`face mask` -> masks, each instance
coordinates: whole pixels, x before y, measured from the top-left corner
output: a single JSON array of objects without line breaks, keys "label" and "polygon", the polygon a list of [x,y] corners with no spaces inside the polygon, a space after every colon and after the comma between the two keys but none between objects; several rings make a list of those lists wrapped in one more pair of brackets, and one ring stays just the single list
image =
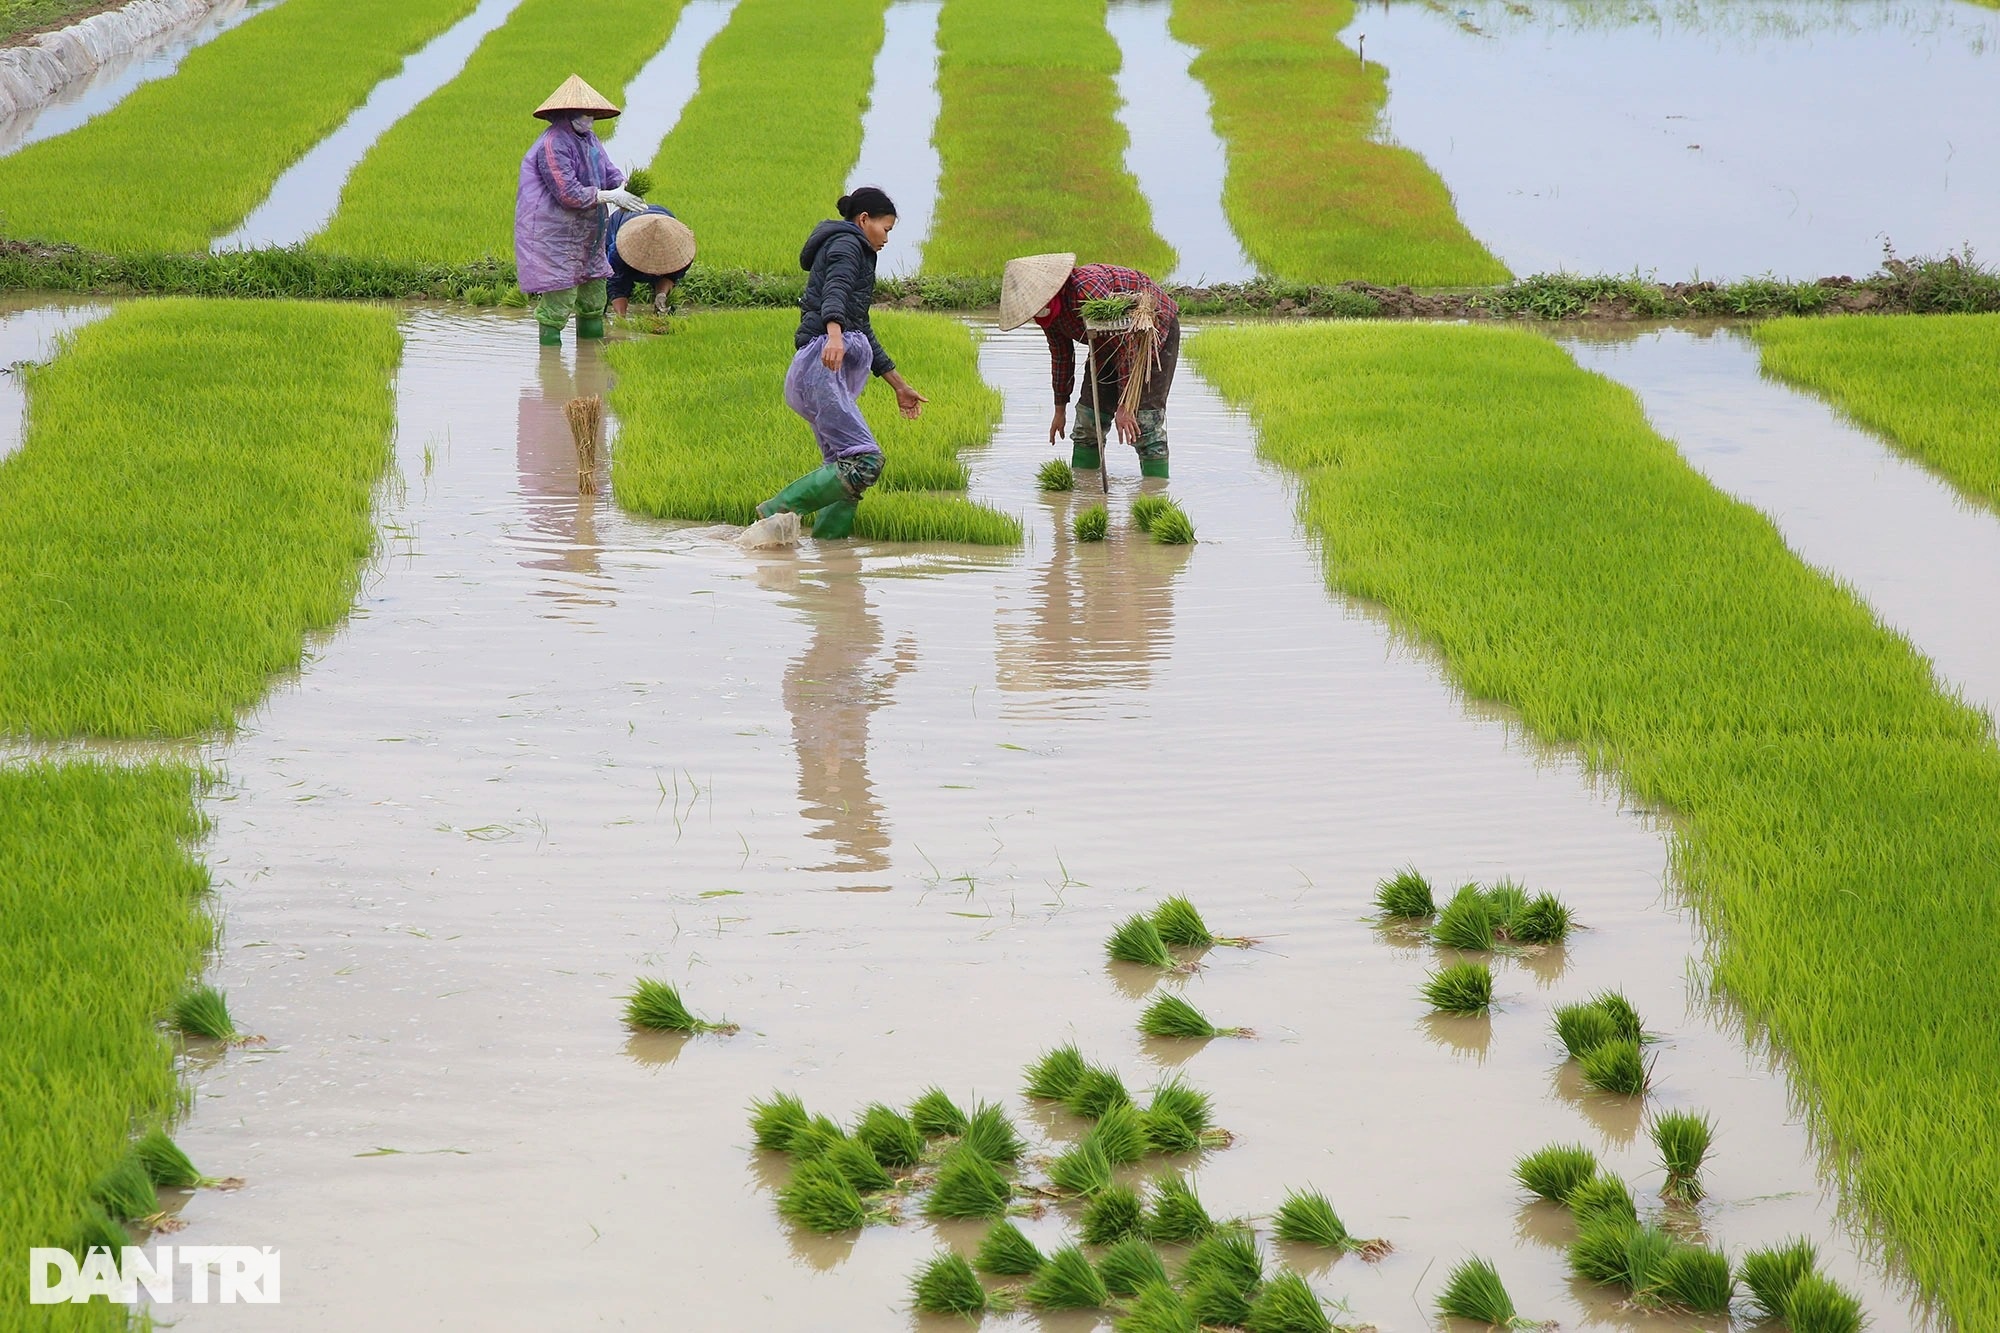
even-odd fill
[{"label": "face mask", "polygon": [[592,128],[594,118],[587,114],[577,114],[571,116],[569,120],[570,127],[578,133],[588,132]]}]

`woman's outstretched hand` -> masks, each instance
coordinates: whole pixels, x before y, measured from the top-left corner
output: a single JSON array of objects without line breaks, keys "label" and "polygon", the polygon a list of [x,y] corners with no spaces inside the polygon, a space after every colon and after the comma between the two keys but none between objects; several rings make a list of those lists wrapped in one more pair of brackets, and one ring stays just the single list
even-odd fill
[{"label": "woman's outstretched hand", "polygon": [[928,402],[928,398],[906,383],[899,382],[893,386],[895,391],[899,410],[903,417],[914,420],[920,416],[922,405]]}]

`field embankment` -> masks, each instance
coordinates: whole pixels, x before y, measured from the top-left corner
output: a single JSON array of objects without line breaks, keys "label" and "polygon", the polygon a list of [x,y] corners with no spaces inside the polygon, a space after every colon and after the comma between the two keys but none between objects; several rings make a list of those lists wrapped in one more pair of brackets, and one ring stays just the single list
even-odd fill
[{"label": "field embankment", "polygon": [[1905,317],[1860,321],[1780,321],[1758,327],[1755,334],[1766,373],[1821,395],[1865,427],[1880,434],[1987,505],[2000,509],[2000,315],[1964,315],[1929,319]]},{"label": "field embankment", "polygon": [[282,171],[335,129],[404,58],[470,11],[477,0],[288,0],[189,53],[174,76],[141,86],[111,111],[75,130],[32,145],[0,161],[0,214],[8,237],[64,242],[118,254],[199,251],[234,228],[263,200]]},{"label": "field embankment", "polygon": [[938,28],[940,111],[933,137],[940,153],[941,177],[931,236],[924,250],[923,271],[932,274],[996,276],[1008,258],[1028,253],[1074,251],[1082,262],[1119,263],[1163,275],[1174,268],[1175,252],[1152,228],[1150,207],[1123,161],[1128,137],[1118,119],[1115,77],[1122,56],[1105,26],[1105,0],[945,0]]},{"label": "field embankment", "polygon": [[1514,706],[1535,732],[1618,774],[1635,796],[1677,812],[1677,874],[1712,932],[1714,979],[1788,1057],[1831,1168],[1923,1286],[1963,1328],[2000,1325],[2000,1291],[1985,1241],[2000,1201],[2000,1115],[1986,1075],[2000,1055],[1991,1002],[2000,941],[2000,757],[1989,718],[1944,694],[1925,660],[1839,585],[1795,559],[1763,516],[1720,495],[1650,429],[1631,394],[1577,368],[1560,349],[1524,332],[1434,326],[1214,329],[1189,344],[1200,370],[1256,418],[1265,454],[1300,477],[1302,517],[1322,542],[1329,582],[1348,594],[1376,601],[1431,640],[1468,693]]},{"label": "field embankment", "polygon": [[[569,75],[575,72],[615,103],[623,99],[626,83],[669,39],[684,0],[594,0],[584,7],[561,0],[527,0],[478,46],[462,72],[382,135],[354,169],[328,228],[308,242],[310,250],[373,260],[452,264],[491,260],[512,262],[514,206],[522,157],[546,124],[531,113]],[[629,168],[640,164],[657,146],[618,144],[614,120],[599,129],[614,160]]]},{"label": "field embankment", "polygon": [[[608,351],[619,378],[611,399],[622,423],[613,453],[612,481],[617,500],[628,509],[663,517],[744,524],[753,520],[755,506],[821,462],[808,427],[783,403],[783,382],[798,318],[788,311],[712,313],[688,319],[671,337],[618,344]],[[1010,516],[941,492],[962,491],[968,482],[958,452],[985,444],[1000,416],[1000,396],[980,379],[972,334],[958,321],[936,316],[878,311],[873,322],[906,379],[931,400],[918,421],[903,420],[887,387],[873,382],[862,398],[863,411],[882,446],[887,464],[880,482],[866,494],[857,512],[856,537],[1008,545],[1021,541],[1020,524]]]}]

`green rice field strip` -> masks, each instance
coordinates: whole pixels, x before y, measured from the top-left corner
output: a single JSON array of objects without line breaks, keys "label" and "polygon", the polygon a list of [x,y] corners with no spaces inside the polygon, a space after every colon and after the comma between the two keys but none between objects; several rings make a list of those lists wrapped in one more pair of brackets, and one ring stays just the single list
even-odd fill
[{"label": "green rice field strip", "polygon": [[1928,662],[1839,585],[1791,555],[1768,519],[1716,491],[1649,427],[1633,394],[1578,369],[1560,348],[1526,331],[1435,326],[1342,325],[1211,330],[1189,343],[1199,369],[1255,418],[1264,454],[1300,479],[1302,520],[1320,541],[1331,585],[1379,604],[1429,637],[1467,694],[1512,705],[1536,733],[1619,775],[1636,800],[1674,812],[1673,868],[1711,932],[1714,979],[1788,1058],[1830,1168],[1916,1280],[1962,1328],[2000,1327],[2000,1272],[1991,1261],[1991,1219],[2000,1213],[2000,1108],[1990,1077],[2000,1058],[1995,992],[2000,970],[2000,755],[1989,718],[1941,691]]},{"label": "green rice field strip", "polygon": [[1465,229],[1444,183],[1416,153],[1377,140],[1380,114],[1386,100],[1387,73],[1380,64],[1362,62],[1336,36],[1354,16],[1353,0],[1174,0],[1173,35],[1201,50],[1190,70],[1210,90],[1215,123],[1226,150],[1225,212],[1248,254],[1266,275],[1303,282],[1361,281],[1422,286],[1464,286],[1506,282],[1509,272]]},{"label": "green rice field strip", "polygon": [[854,184],[879,183],[894,199],[898,181],[851,182],[846,178],[859,156],[875,56],[883,41],[885,0],[825,0],[803,7],[794,0],[740,0],[727,26],[701,56],[699,87],[652,164],[657,201],[682,217],[698,234],[701,265],[773,273],[797,272],[801,245],[815,222],[834,215],[834,202]]},{"label": "green rice field strip", "polygon": [[[347,256],[441,263],[467,263],[486,258],[512,260],[514,211],[521,159],[546,124],[531,112],[573,72],[617,104],[628,80],[669,40],[684,0],[593,0],[585,6],[563,0],[527,0],[479,45],[459,75],[417,106],[374,144],[347,180],[338,209],[325,231],[308,241],[308,248]],[[619,145],[615,119],[598,128],[614,161],[628,169],[641,164],[657,145]]]},{"label": "green rice field strip", "polygon": [[6,1089],[0,1136],[6,1186],[0,1189],[0,1248],[13,1259],[0,1267],[0,1329],[126,1329],[126,1307],[100,1300],[87,1306],[29,1306],[25,1262],[30,1246],[67,1246],[78,1234],[95,1180],[124,1154],[133,1127],[167,1120],[183,1105],[171,1047],[156,1022],[197,969],[215,929],[201,903],[208,876],[185,845],[202,831],[193,803],[196,774],[177,764],[118,767],[82,762],[0,767],[0,810],[6,810],[6,835],[0,838],[0,1023],[0,1086]]},{"label": "green rice field strip", "polygon": [[30,371],[28,427],[22,447],[0,464],[0,711],[0,733],[56,737],[184,737],[223,727],[262,696],[275,674],[297,669],[306,632],[331,626],[345,614],[374,543],[371,496],[388,463],[396,410],[391,381],[401,350],[392,310],[358,305],[172,299],[132,303],[80,331],[50,363]]},{"label": "green rice field strip", "polygon": [[1759,326],[1754,332],[1766,373],[1823,396],[1863,426],[1882,435],[1986,505],[2000,508],[2000,315],[1944,315],[1832,320],[1789,319]]},{"label": "green rice field strip", "polygon": [[139,87],[110,113],[0,160],[0,216],[9,237],[65,242],[113,253],[205,251],[213,238],[230,232],[266,197],[280,173],[336,128],[403,59],[473,9],[477,0],[287,0],[188,54],[174,75]]},{"label": "green rice field strip", "polygon": [[1008,258],[1031,253],[1075,251],[1081,262],[1122,263],[1162,277],[1175,266],[1175,251],[1153,230],[1150,207],[1123,161],[1128,138],[1117,117],[1120,51],[1105,26],[1105,0],[946,0],[938,20],[940,113],[934,131],[942,168],[933,226],[922,260],[926,274],[997,274]]},{"label": "green rice field strip", "polygon": [[[791,357],[796,314],[785,310],[704,313],[681,322],[671,337],[615,344],[608,352],[619,379],[610,400],[621,422],[612,457],[612,483],[618,502],[629,509],[662,517],[748,524],[756,505],[820,462],[809,428],[783,403],[783,378]],[[1016,519],[943,492],[964,490],[967,475],[957,453],[986,443],[1000,416],[1000,396],[980,379],[972,333],[961,322],[942,316],[882,310],[872,320],[907,380],[931,400],[918,421],[903,420],[887,387],[873,382],[862,398],[862,408],[884,451],[887,468],[859,506],[855,535],[893,540],[948,540],[992,544],[1017,544],[1022,534]]]}]

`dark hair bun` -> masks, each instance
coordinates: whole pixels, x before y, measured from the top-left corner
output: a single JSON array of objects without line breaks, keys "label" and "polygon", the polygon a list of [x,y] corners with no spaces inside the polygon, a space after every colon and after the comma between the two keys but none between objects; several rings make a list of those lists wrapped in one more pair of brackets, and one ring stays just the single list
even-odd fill
[{"label": "dark hair bun", "polygon": [[836,206],[839,214],[843,219],[851,221],[856,217],[865,214],[876,217],[894,217],[897,211],[895,204],[881,187],[866,184],[839,198]]},{"label": "dark hair bun", "polygon": [[853,201],[853,195],[843,195],[838,200],[836,206],[837,213],[844,218],[849,218],[854,215],[850,212]]}]

